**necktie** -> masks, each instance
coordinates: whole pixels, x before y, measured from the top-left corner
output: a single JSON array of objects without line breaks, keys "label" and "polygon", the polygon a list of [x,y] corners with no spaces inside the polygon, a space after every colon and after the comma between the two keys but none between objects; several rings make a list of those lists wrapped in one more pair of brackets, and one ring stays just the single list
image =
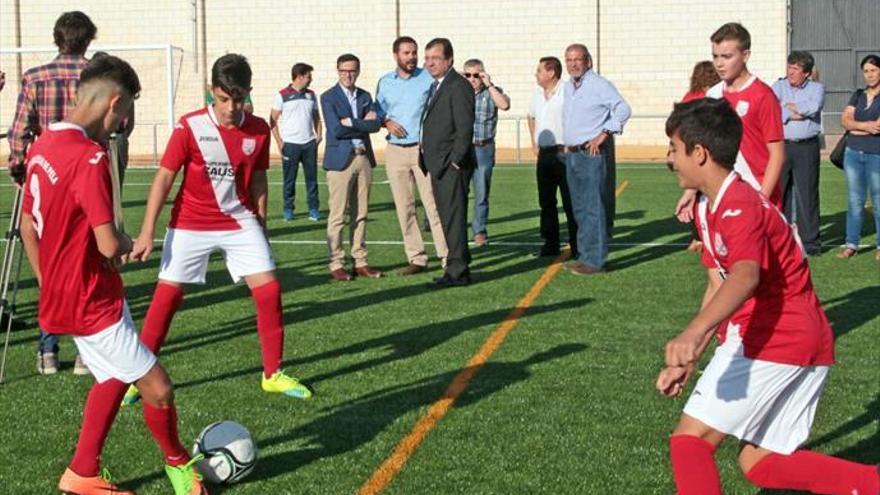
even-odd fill
[{"label": "necktie", "polygon": [[427,106],[429,106],[433,100],[433,98],[436,94],[437,89],[439,85],[439,82],[435,80],[432,84],[430,88],[430,89],[427,102]]}]

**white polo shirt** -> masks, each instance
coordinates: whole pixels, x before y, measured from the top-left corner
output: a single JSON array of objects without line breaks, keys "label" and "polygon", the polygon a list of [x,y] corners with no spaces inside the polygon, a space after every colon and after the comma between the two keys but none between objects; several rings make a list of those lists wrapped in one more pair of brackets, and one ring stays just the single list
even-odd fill
[{"label": "white polo shirt", "polygon": [[564,94],[562,81],[559,81],[552,91],[549,99],[545,98],[544,89],[539,86],[535,88],[529,110],[528,115],[535,119],[535,140],[539,147],[549,147],[563,144],[563,124]]},{"label": "white polo shirt", "polygon": [[282,142],[302,145],[316,139],[314,127],[314,117],[318,110],[316,94],[311,90],[297,91],[292,86],[287,86],[276,93],[273,100],[272,109],[281,112],[278,121]]}]

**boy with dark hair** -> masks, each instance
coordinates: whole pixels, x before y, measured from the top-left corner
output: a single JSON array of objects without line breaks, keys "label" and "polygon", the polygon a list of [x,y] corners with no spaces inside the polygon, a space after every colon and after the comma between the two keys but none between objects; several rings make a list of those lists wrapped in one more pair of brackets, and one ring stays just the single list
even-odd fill
[{"label": "boy with dark hair", "polygon": [[[282,371],[283,333],[281,286],[274,274],[275,266],[265,232],[270,135],[269,125],[260,118],[244,112],[243,107],[251,89],[251,69],[244,56],[228,53],[217,60],[212,69],[213,104],[182,117],[175,127],[150,190],[143,225],[131,253],[131,258],[145,261],[151,253],[157,219],[178,173],[183,170],[184,178],[173,208],[163,247],[159,278],[152,302],[145,318],[141,339],[156,354],[165,340],[173,317],[183,300],[183,284],[204,284],[210,255],[215,250],[223,250],[227,267],[235,283],[243,279],[250,289],[256,307],[257,327],[262,352],[263,370],[261,385],[264,391],[305,399],[311,396],[309,389]],[[126,395],[125,403],[136,403],[139,392],[133,386]]]},{"label": "boy with dark hair", "polygon": [[660,394],[678,397],[714,333],[720,342],[695,387],[670,441],[670,456],[679,495],[721,495],[721,485],[713,453],[728,434],[740,439],[739,465],[748,480],[764,489],[792,489],[824,494],[873,495],[880,493],[880,476],[876,467],[851,462],[799,448],[807,439],[830,365],[834,362],[832,331],[814,289],[799,240],[778,209],[733,171],[743,130],[739,117],[725,100],[702,99],[676,105],[665,126],[670,140],[668,163],[678,176],[680,187],[698,190],[701,194],[695,213],[704,248],[702,260],[708,271],[708,282],[700,311],[678,336],[666,345],[665,364],[655,383]]},{"label": "boy with dark hair", "polygon": [[122,280],[116,268],[120,258],[131,250],[132,240],[115,227],[108,155],[102,144],[128,113],[140,90],[139,78],[129,64],[115,57],[104,56],[88,64],[81,73],[76,106],[67,120],[49,125],[29,151],[21,231],[24,247],[40,287],[39,312],[40,327],[51,333],[71,335],[85,363],[89,366],[96,380],[87,397],[82,427],[74,456],[58,485],[61,492],[81,495],[132,494],[111,484],[108,476],[99,474],[101,452],[128,383],[136,383],[143,390],[145,422],[165,455],[167,472],[176,495],[206,494],[199,475],[178,437],[176,412],[170,379],[153,354],[139,341],[123,292]]},{"label": "boy with dark hair", "polygon": [[[740,177],[762,193],[777,207],[782,208],[782,197],[778,184],[784,161],[784,134],[779,102],[771,88],[748,71],[747,64],[750,56],[751,39],[748,30],[739,23],[728,23],[723,25],[711,35],[712,59],[721,81],[707,91],[706,97],[726,99],[742,121],[743,133],[735,168]],[[687,190],[676,207],[676,213],[681,221],[690,221],[697,191]]]}]

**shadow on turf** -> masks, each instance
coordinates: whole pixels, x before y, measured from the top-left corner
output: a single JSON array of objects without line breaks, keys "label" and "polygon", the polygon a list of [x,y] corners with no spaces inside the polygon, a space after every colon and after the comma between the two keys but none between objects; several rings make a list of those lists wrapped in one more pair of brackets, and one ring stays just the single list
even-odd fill
[{"label": "shadow on turf", "polygon": [[[448,341],[465,332],[485,326],[499,324],[512,310],[507,308],[468,316],[458,319],[422,325],[391,334],[369,339],[343,347],[304,357],[285,360],[284,366],[291,367],[349,356],[355,356],[365,353],[374,354],[378,352],[385,351],[382,355],[322,374],[306,377],[303,381],[312,387],[321,382],[348,374],[365,371],[371,368],[414,357],[424,353]],[[200,379],[174,384],[178,390],[211,382],[259,373],[262,369],[261,365],[255,367],[207,376]],[[579,308],[591,302],[593,299],[578,299],[542,306],[532,306],[526,312],[523,318],[529,318],[535,315],[550,314],[560,310]],[[180,346],[175,346],[162,354],[180,352]],[[200,340],[195,346],[201,346],[205,344]]]},{"label": "shadow on turf", "polygon": [[247,483],[256,483],[295,471],[317,460],[350,452],[373,440],[376,436],[403,416],[419,410],[448,395],[447,388],[460,371],[473,371],[477,373],[474,379],[458,399],[455,406],[461,408],[477,403],[498,391],[529,379],[539,365],[584,351],[586,346],[579,344],[565,344],[536,354],[522,361],[506,362],[488,362],[481,368],[450,371],[427,378],[385,388],[359,397],[338,406],[326,408],[323,416],[278,436],[258,440],[260,447],[266,449],[275,446],[290,446],[289,450],[261,458]]},{"label": "shadow on turf", "polygon": [[877,303],[880,299],[880,284],[861,288],[844,295],[822,301],[824,308],[832,327],[836,340],[854,329],[861,327],[866,323],[878,317]]}]

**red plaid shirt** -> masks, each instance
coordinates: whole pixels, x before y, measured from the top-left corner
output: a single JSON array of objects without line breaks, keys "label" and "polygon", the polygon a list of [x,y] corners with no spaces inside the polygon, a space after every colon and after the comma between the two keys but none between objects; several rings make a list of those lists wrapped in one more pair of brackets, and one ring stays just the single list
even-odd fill
[{"label": "red plaid shirt", "polygon": [[80,73],[89,61],[80,55],[58,55],[51,62],[30,69],[22,76],[22,89],[17,101],[15,116],[8,134],[10,146],[9,169],[24,164],[24,151],[26,147],[25,134],[30,130],[36,138],[50,123],[64,120],[75,106],[75,99]]}]

